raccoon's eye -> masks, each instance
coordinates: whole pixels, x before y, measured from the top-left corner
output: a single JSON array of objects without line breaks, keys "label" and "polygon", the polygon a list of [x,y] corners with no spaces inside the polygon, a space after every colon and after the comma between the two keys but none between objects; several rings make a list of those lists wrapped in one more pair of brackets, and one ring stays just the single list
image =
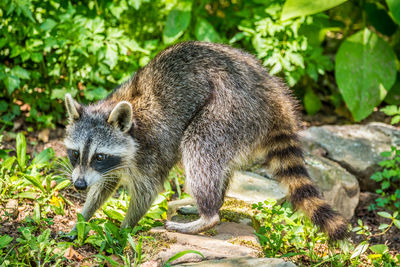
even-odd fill
[{"label": "raccoon's eye", "polygon": [[75,160],[79,158],[79,152],[77,150],[73,150],[72,153],[72,158]]},{"label": "raccoon's eye", "polygon": [[103,161],[105,158],[106,157],[105,154],[99,154],[101,153],[95,155],[96,162],[97,161]]}]

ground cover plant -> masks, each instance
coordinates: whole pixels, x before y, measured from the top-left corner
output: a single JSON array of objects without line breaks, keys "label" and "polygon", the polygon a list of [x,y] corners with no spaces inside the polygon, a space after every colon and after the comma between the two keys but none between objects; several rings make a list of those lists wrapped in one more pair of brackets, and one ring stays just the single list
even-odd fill
[{"label": "ground cover plant", "polygon": [[[159,51],[176,42],[191,40],[218,42],[245,49],[257,56],[271,73],[284,79],[301,102],[305,114],[333,115],[342,118],[348,123],[362,121],[379,107],[398,125],[400,118],[400,73],[399,69],[400,39],[400,3],[396,0],[334,0],[330,1],[292,0],[251,1],[237,0],[118,0],[89,0],[85,1],[57,0],[2,0],[0,4],[0,222],[0,266],[68,266],[76,263],[114,266],[127,265],[136,266],[152,257],[157,250],[166,245],[162,236],[150,234],[147,230],[162,225],[166,216],[167,200],[189,197],[182,188],[184,175],[179,167],[173,169],[163,191],[147,214],[134,229],[118,229],[125,214],[130,197],[122,189],[106,203],[95,219],[85,223],[76,214],[82,202],[82,196],[71,189],[68,177],[62,170],[66,159],[56,158],[53,148],[36,150],[38,132],[46,133],[46,129],[62,129],[65,122],[62,99],[69,92],[80,102],[87,103],[104,98],[112,89],[150,61]],[[400,257],[397,250],[376,239],[399,227],[399,175],[400,171],[399,148],[393,147],[391,151],[382,154],[388,159],[381,162],[382,170],[370,177],[381,186],[377,191],[379,197],[368,207],[383,220],[376,228],[357,218],[353,224],[353,236],[361,238],[355,243],[330,244],[325,236],[286,204],[278,205],[270,201],[254,204],[253,222],[265,257],[283,257],[300,265],[361,266],[394,266],[400,264]],[[65,239],[65,232],[71,229],[75,220],[79,220],[76,241]],[[183,251],[168,261],[166,265],[186,253],[198,253],[194,251]],[[40,140],[49,139],[48,132]]]},{"label": "ground cover plant", "polygon": [[[135,228],[120,229],[119,225],[126,214],[129,198],[125,191],[121,190],[104,205],[96,218],[86,223],[80,214],[75,218],[68,214],[76,212],[75,206],[80,204],[70,194],[69,181],[53,170],[57,160],[51,150],[45,150],[31,159],[25,153],[27,145],[23,134],[17,136],[16,151],[2,151],[3,163],[0,170],[2,181],[0,200],[1,209],[0,252],[1,260],[0,265],[45,266],[69,265],[78,262],[82,264],[96,264],[114,266],[136,266],[146,260],[151,259],[152,249],[163,247],[160,236],[155,236],[147,231],[153,227],[163,225],[162,221],[166,219],[167,203],[174,194],[174,198],[189,197],[180,189],[185,177],[178,166],[173,169],[168,180],[165,184],[165,191],[159,195],[148,212]],[[379,216],[387,219],[386,223],[380,224],[378,232],[372,233],[370,228],[359,219],[352,231],[364,239],[358,245],[348,242],[330,243],[325,234],[319,232],[315,226],[301,214],[293,211],[288,203],[279,206],[274,200],[267,200],[263,203],[253,204],[254,213],[250,214],[258,239],[266,257],[282,257],[302,265],[356,266],[373,264],[375,266],[395,266],[400,263],[400,253],[392,250],[385,244],[378,244],[371,242],[373,236],[383,235],[392,228],[400,228],[400,217],[398,211],[378,211]],[[73,222],[77,219],[77,237],[73,242],[66,237],[72,225],[54,228],[55,221],[65,217],[67,222]],[[187,253],[200,253],[196,251],[182,251],[170,259],[166,265]],[[19,205],[9,206],[15,199]],[[227,218],[234,218],[231,213]]]}]

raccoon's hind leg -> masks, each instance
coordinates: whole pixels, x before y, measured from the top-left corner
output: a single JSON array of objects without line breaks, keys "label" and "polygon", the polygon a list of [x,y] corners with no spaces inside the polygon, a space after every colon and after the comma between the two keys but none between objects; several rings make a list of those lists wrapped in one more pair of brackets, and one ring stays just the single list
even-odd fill
[{"label": "raccoon's hind leg", "polygon": [[230,161],[225,156],[217,150],[209,150],[205,147],[199,144],[187,143],[184,147],[182,155],[182,159],[184,164],[186,175],[186,183],[197,204],[200,216],[198,220],[187,223],[182,223],[167,221],[165,224],[166,229],[173,230],[184,233],[194,234],[205,231],[213,227],[220,221],[219,210],[223,203],[225,193],[231,174],[227,166],[223,164]]}]

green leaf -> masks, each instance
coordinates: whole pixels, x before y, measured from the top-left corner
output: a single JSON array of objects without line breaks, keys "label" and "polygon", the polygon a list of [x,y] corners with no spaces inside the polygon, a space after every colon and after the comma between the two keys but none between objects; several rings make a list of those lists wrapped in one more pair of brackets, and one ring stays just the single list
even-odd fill
[{"label": "green leaf", "polygon": [[397,115],[393,117],[391,121],[392,126],[394,124],[396,124],[400,122],[400,115]]},{"label": "green leaf", "polygon": [[367,117],[373,110],[385,98],[388,89],[390,89],[395,82],[396,76],[395,54],[389,44],[374,33],[366,29],[360,31],[346,39],[341,45],[336,56],[335,73],[337,84],[342,95],[355,120],[359,121]]},{"label": "green leaf", "polygon": [[369,249],[375,253],[380,254],[384,254],[387,250],[388,252],[388,247],[386,245],[382,244],[376,244],[378,245],[374,245],[370,247],[371,248]]},{"label": "green leaf", "polygon": [[1,168],[3,169],[3,168],[7,170],[10,170],[13,164],[16,160],[17,159],[13,156],[14,157],[10,157],[6,159],[2,162]]},{"label": "green leaf", "polygon": [[219,35],[212,25],[206,20],[200,17],[197,20],[195,28],[195,35],[197,39],[197,40],[202,41],[218,43],[222,42],[222,41]]},{"label": "green leaf", "polygon": [[173,256],[169,258],[166,262],[166,264],[168,264],[181,257],[189,253],[197,254],[201,256],[203,259],[204,257],[205,256],[201,253],[197,251],[193,250],[187,250],[177,253]]},{"label": "green leaf", "polygon": [[55,153],[53,149],[51,148],[47,148],[39,153],[32,161],[31,165],[39,165],[39,167],[46,165],[49,161],[50,160],[55,156]]},{"label": "green leaf", "polygon": [[382,217],[387,218],[392,218],[392,215],[387,212],[378,212],[377,214]]},{"label": "green leaf", "polygon": [[23,177],[27,180],[33,185],[40,190],[45,193],[46,191],[44,187],[43,187],[41,182],[38,178],[38,177],[30,175],[24,175]]},{"label": "green leaf", "polygon": [[400,220],[395,219],[394,221],[394,225],[399,229],[400,229]]},{"label": "green leaf", "polygon": [[314,93],[312,89],[308,89],[307,88],[306,93],[304,96],[304,103],[305,109],[308,114],[312,115],[318,112],[320,109],[322,105],[322,104],[318,96]]},{"label": "green leaf", "polygon": [[14,91],[15,89],[19,87],[20,83],[20,79],[17,77],[13,75],[8,74],[4,80],[3,80],[8,90],[8,93],[11,95]]},{"label": "green leaf", "polygon": [[396,105],[389,105],[381,109],[380,110],[380,111],[385,113],[385,114],[389,116],[393,116],[400,113],[399,112],[399,111]]},{"label": "green leaf", "polygon": [[13,239],[13,238],[7,235],[2,235],[4,236],[0,236],[0,249],[1,249],[7,246]]},{"label": "green leaf", "polygon": [[29,73],[28,71],[24,69],[19,66],[15,66],[11,71],[11,74],[19,78],[24,79],[29,79],[30,77]]},{"label": "green leaf", "polygon": [[34,62],[38,63],[42,61],[43,61],[43,57],[42,53],[36,52],[34,53],[32,53],[31,58]]},{"label": "green leaf", "polygon": [[142,0],[129,0],[129,4],[131,5],[137,10],[140,8]]},{"label": "green leaf", "polygon": [[44,21],[40,27],[43,31],[48,31],[55,27],[57,24],[57,22],[52,19],[51,20],[50,18],[45,21]]},{"label": "green leaf", "polygon": [[388,6],[392,16],[394,19],[396,23],[400,25],[400,1],[398,0],[386,0]]},{"label": "green leaf", "polygon": [[282,11],[281,20],[285,20],[296,17],[301,16],[311,15],[316,13],[321,12],[341,4],[348,0],[287,0],[284,5]]},{"label": "green leaf", "polygon": [[54,191],[59,191],[67,187],[71,184],[70,180],[65,180],[63,181],[58,184],[57,185],[54,189]]},{"label": "green leaf", "polygon": [[95,100],[99,100],[104,98],[108,95],[108,91],[106,90],[102,87],[98,87],[96,88],[91,90],[87,90],[83,93],[85,94],[85,98],[91,101]]},{"label": "green leaf", "polygon": [[25,137],[22,133],[18,133],[16,139],[17,161],[21,169],[24,170],[26,166],[26,160],[27,162],[26,153],[26,142]]},{"label": "green leaf", "polygon": [[35,192],[31,191],[25,191],[27,192],[22,192],[16,195],[16,197],[20,198],[35,199],[37,198],[37,194]]},{"label": "green leaf", "polygon": [[397,73],[397,78],[395,83],[390,90],[384,100],[387,103],[391,105],[399,105],[400,103],[400,72]]},{"label": "green leaf", "polygon": [[163,34],[163,42],[166,44],[170,44],[176,41],[184,32],[189,25],[191,18],[192,1],[182,1],[178,2],[176,6],[169,12],[164,29]]},{"label": "green leaf", "polygon": [[109,68],[112,69],[116,66],[116,65],[118,61],[118,48],[116,44],[108,44],[106,47],[106,54],[104,62],[111,67]]}]

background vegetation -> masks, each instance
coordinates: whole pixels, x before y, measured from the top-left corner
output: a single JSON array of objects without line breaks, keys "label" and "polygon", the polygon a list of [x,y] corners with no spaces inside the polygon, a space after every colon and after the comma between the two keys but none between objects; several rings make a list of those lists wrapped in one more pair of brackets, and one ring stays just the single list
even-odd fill
[{"label": "background vegetation", "polygon": [[[12,131],[16,120],[20,120],[33,131],[64,124],[63,97],[68,91],[81,102],[86,103],[104,98],[112,89],[150,61],[159,51],[174,43],[187,40],[197,40],[223,43],[244,49],[256,55],[271,73],[283,78],[302,102],[305,112],[312,115],[318,112],[334,112],[353,121],[362,121],[378,107],[393,118],[392,123],[400,122],[400,63],[400,0],[186,0],[76,0],[0,0],[0,145],[2,131]],[[129,197],[122,190],[117,198],[113,198],[103,207],[100,218],[87,223],[79,219],[78,237],[73,243],[51,230],[57,215],[67,216],[73,206],[67,195],[69,182],[63,175],[54,172],[56,161],[53,150],[49,149],[30,157],[24,135],[16,135],[15,150],[0,149],[0,205],[5,206],[16,198],[25,201],[20,213],[26,214],[11,233],[0,232],[0,266],[17,265],[23,266],[70,265],[78,261],[114,265],[138,265],[143,259],[142,243],[145,247],[160,246],[156,238],[147,235],[146,229],[162,224],[168,202],[174,193],[177,198],[187,197],[180,187],[184,179],[180,169],[174,169],[163,193],[135,229],[119,230],[118,225],[125,214]],[[400,153],[397,147],[384,154],[389,159],[381,163],[383,170],[371,177],[382,186],[376,191],[380,196],[370,209],[386,209],[378,214],[387,221],[381,224],[379,233],[373,233],[360,219],[353,231],[364,238],[360,244],[341,244],[327,248],[327,238],[299,214],[293,212],[287,204],[281,206],[269,201],[253,205],[258,239],[267,257],[286,257],[299,263],[310,264],[394,266],[400,262],[400,256],[393,254],[385,244],[373,244],[374,237],[400,226],[398,210],[400,203],[399,175]],[[10,209],[0,210],[0,218],[3,224],[17,221]],[[89,259],[83,257],[75,250],[90,245],[94,250]]]},{"label": "background vegetation", "polygon": [[186,0],[182,1],[172,0],[91,0],[87,1],[53,0],[1,0],[0,5],[0,98],[0,122],[11,126],[15,117],[24,115],[27,121],[42,127],[52,127],[63,120],[62,98],[68,92],[85,102],[101,99],[114,87],[145,65],[161,50],[172,43],[188,40],[197,40],[226,43],[249,51],[257,56],[269,70],[271,74],[282,76],[302,101],[307,114],[315,114],[325,105],[343,116],[348,110],[355,121],[363,120],[383,101],[390,104],[400,104],[400,80],[398,55],[400,51],[400,3],[395,0],[333,0],[329,1],[291,0],[245,0]]}]

